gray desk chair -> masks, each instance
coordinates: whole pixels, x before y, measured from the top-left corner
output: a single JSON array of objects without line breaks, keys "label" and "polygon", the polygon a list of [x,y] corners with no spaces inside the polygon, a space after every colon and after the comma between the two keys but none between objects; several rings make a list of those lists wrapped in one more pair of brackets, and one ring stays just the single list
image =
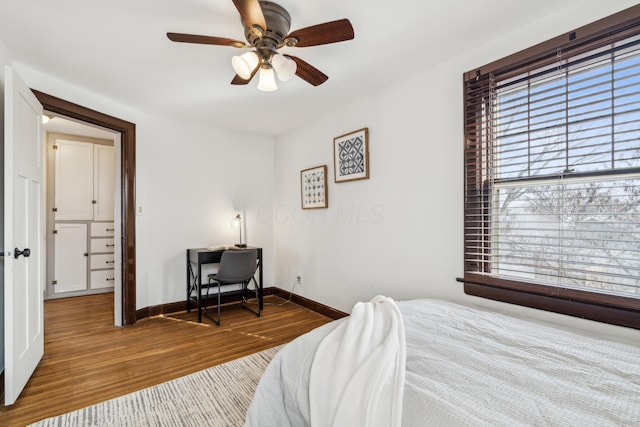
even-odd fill
[{"label": "gray desk chair", "polygon": [[[204,313],[219,326],[220,322],[221,301],[220,298],[222,286],[238,284],[242,285],[242,307],[260,316],[260,310],[258,290],[258,286],[254,276],[257,269],[257,250],[253,249],[248,249],[244,250],[227,250],[222,254],[217,274],[208,274],[207,294],[206,301],[209,297],[209,289],[217,287],[218,292],[217,307],[217,320],[212,318],[206,312]],[[257,312],[252,310],[246,306],[247,299],[248,285],[253,280],[255,287],[255,293],[258,307]]]}]

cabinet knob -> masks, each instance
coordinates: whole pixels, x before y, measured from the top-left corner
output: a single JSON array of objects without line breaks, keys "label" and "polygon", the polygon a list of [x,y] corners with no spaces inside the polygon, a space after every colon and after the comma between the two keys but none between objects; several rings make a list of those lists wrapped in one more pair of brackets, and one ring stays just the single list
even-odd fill
[{"label": "cabinet knob", "polygon": [[29,248],[25,248],[25,249],[21,251],[17,248],[15,248],[14,251],[14,258],[16,259],[21,255],[23,255],[25,258],[30,256],[30,250]]}]

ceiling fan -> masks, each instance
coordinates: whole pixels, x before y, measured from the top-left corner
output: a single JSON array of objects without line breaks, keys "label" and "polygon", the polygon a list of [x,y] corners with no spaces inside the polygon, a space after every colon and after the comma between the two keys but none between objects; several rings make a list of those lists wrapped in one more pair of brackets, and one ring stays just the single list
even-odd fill
[{"label": "ceiling fan", "polygon": [[245,31],[246,42],[220,37],[176,33],[168,32],[166,37],[175,42],[228,46],[239,48],[253,48],[253,50],[232,58],[232,65],[237,74],[230,83],[236,85],[247,85],[259,70],[258,90],[269,91],[276,90],[274,70],[280,80],[285,81],[296,75],[316,87],[323,83],[329,78],[318,69],[297,57],[278,53],[278,49],[285,47],[307,47],[346,41],[354,38],[354,30],[348,18],[324,23],[300,29],[289,33],[291,18],[288,12],[281,6],[270,1],[256,0],[232,0],[240,15]]}]

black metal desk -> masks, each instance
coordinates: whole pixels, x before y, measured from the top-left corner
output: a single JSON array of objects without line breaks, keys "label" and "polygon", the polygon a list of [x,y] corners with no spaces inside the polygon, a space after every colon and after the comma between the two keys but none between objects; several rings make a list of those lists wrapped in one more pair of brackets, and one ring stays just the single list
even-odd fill
[{"label": "black metal desk", "polygon": [[[186,250],[187,279],[186,284],[187,297],[186,302],[187,312],[190,312],[194,301],[198,311],[198,322],[201,322],[202,312],[202,264],[219,263],[225,249],[212,250],[205,248],[192,248]],[[263,310],[263,271],[262,248],[252,247],[248,246],[241,249],[256,249],[258,262],[257,268],[258,272],[258,299],[259,309]],[[191,294],[195,292],[195,301]]]}]

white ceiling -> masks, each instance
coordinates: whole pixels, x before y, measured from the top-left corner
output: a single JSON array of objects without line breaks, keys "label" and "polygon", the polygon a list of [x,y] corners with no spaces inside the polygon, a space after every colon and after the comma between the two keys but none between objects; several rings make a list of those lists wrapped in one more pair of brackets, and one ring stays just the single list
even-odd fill
[{"label": "white ceiling", "polygon": [[279,84],[279,91],[264,94],[256,89],[257,77],[248,86],[233,86],[229,84],[234,75],[230,62],[232,56],[243,51],[228,47],[173,43],[166,38],[167,31],[216,36],[244,40],[240,18],[231,0],[46,0],[2,1],[0,8],[0,36],[14,62],[126,105],[152,114],[234,130],[267,135],[277,135],[300,126],[330,108],[371,93],[415,73],[422,68],[501,35],[578,0],[450,0],[446,1],[412,0],[381,1],[331,0],[313,1],[275,0],[292,15],[292,30],[347,17],[355,29],[355,39],[337,44],[287,50],[326,73],[330,80],[316,88],[298,78]]}]

